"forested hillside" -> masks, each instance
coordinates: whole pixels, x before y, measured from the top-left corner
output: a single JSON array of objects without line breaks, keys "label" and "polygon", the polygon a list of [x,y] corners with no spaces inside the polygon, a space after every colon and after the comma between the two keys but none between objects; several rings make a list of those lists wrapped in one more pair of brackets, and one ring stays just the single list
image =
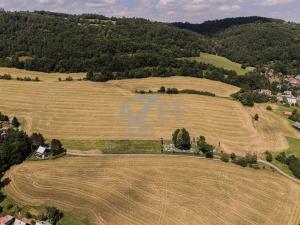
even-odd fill
[{"label": "forested hillside", "polygon": [[233,27],[218,35],[217,39],[218,43],[216,50],[220,55],[227,57],[233,60],[244,64],[248,66],[269,65],[273,67],[277,72],[281,72],[285,74],[295,74],[300,72],[300,25],[289,23],[261,23],[259,24],[249,24]]},{"label": "forested hillside", "polygon": [[271,22],[276,21],[280,22],[280,20],[270,19],[272,18],[267,18],[261,17],[254,16],[250,17],[243,17],[229,18],[218,20],[207,21],[201,24],[192,24],[187,22],[185,23],[178,22],[176,23],[172,23],[173,26],[189,30],[205,35],[213,35],[217,33],[221,32],[231,27],[238,25],[253,23],[267,23]]},{"label": "forested hillside", "polygon": [[200,52],[216,53],[246,66],[260,67],[267,65],[284,74],[296,74],[300,72],[300,25],[289,23],[279,20],[260,17],[250,17],[230,18],[222,20],[209,21],[202,24],[191,24],[185,23],[169,24],[134,18],[109,18],[99,15],[86,14],[82,15],[74,15],[46,12],[10,12],[0,11],[0,66],[16,67],[31,70],[50,72],[84,72],[89,71],[107,73],[109,77],[103,77],[99,80],[111,79],[112,73],[115,78],[122,78],[173,75],[197,75],[203,73],[198,69],[206,66],[186,62],[178,59],[184,57],[199,56]]},{"label": "forested hillside", "polygon": [[229,58],[230,60],[238,62],[247,66],[261,67],[266,65],[272,68],[277,72],[280,72],[284,74],[296,74],[300,73],[300,24],[288,23],[281,20],[259,17],[238,17],[212,21],[208,21],[201,24],[177,23],[173,24],[173,26],[193,31],[207,36],[214,44],[214,53]]},{"label": "forested hillside", "polygon": [[190,31],[180,29],[161,23],[148,21],[143,19],[107,18],[103,16],[93,15],[79,15],[81,16],[44,12],[0,12],[0,65],[20,68],[24,68],[29,70],[71,72],[86,71],[90,70],[95,71],[102,71],[103,69],[116,72],[134,69],[144,67],[163,67],[171,65],[179,57],[194,56],[199,55],[200,51],[209,51],[209,41],[201,36]]}]

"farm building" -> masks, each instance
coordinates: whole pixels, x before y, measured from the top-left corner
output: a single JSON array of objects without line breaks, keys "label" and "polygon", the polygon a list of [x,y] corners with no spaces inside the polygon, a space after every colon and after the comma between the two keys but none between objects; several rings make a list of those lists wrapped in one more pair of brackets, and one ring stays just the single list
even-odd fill
[{"label": "farm building", "polygon": [[50,151],[51,150],[47,147],[39,146],[39,147],[36,152],[35,155],[36,157],[41,158],[43,159],[49,155]]},{"label": "farm building", "polygon": [[288,96],[287,101],[290,105],[292,104],[296,104],[297,102],[297,98],[293,97],[289,97]]},{"label": "farm building", "polygon": [[26,223],[20,220],[16,219],[15,220],[13,225],[26,225]]},{"label": "farm building", "polygon": [[296,129],[300,130],[300,123],[298,122],[297,122],[293,125]]},{"label": "farm building", "polygon": [[292,116],[293,114],[293,113],[289,111],[286,111],[282,113],[286,116]]},{"label": "farm building", "polygon": [[297,79],[293,78],[289,78],[288,81],[289,82],[291,86],[296,87],[298,87],[300,85],[300,81]]},{"label": "farm building", "polygon": [[1,217],[0,218],[0,225],[13,225],[14,219],[15,218],[9,215]]}]

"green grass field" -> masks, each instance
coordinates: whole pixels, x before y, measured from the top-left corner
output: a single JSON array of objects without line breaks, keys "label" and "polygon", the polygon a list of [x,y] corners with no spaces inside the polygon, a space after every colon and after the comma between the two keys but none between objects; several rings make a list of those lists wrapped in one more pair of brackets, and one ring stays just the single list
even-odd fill
[{"label": "green grass field", "polygon": [[[38,207],[36,206],[27,206],[29,205],[24,206],[17,203],[9,197],[5,197],[3,201],[1,201],[0,205],[2,208],[2,214],[5,215],[10,215],[15,216],[15,217],[25,221],[32,221],[36,219],[39,214],[43,213],[45,209],[45,206]],[[63,212],[63,218],[56,224],[59,225],[90,225],[90,222],[87,217],[80,215],[76,215],[71,212]],[[30,219],[26,218],[26,214],[29,212],[32,216]]]},{"label": "green grass field", "polygon": [[237,74],[242,75],[246,74],[246,73],[254,70],[254,68],[253,67],[249,67],[245,69],[243,69],[241,68],[241,64],[234,62],[224,57],[219,56],[211,54],[206,53],[202,53],[201,52],[200,57],[192,57],[188,59],[194,60],[208,64],[211,64],[217,67],[223,68],[229,70],[233,70],[237,72]]},{"label": "green grass field", "polygon": [[84,151],[93,150],[97,150],[101,151],[105,154],[130,154],[139,153],[150,154],[160,153],[161,148],[159,140],[73,140],[67,139],[62,141],[64,147],[69,150],[77,150]]},{"label": "green grass field", "polygon": [[300,158],[300,140],[298,139],[292,138],[288,138],[289,145],[289,149],[287,150],[287,154],[289,155],[293,155],[291,154],[295,155],[295,156]]}]

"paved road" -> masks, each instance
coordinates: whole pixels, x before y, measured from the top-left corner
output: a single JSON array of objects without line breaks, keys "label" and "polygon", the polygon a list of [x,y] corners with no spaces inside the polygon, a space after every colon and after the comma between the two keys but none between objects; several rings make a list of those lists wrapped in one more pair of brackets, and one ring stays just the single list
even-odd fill
[{"label": "paved road", "polygon": [[[89,153],[87,152],[83,153],[68,151],[67,154],[69,156],[88,157],[109,157],[113,156],[124,157],[151,157],[162,156],[162,154],[112,154],[94,153]],[[266,165],[271,167],[277,171],[277,172],[291,180],[299,184],[300,184],[300,180],[289,175],[276,166],[264,160],[260,160],[259,158],[258,162]],[[173,155],[163,154],[165,156],[169,156],[176,157],[180,156],[191,157],[195,157],[192,155],[188,156],[182,155]],[[204,157],[197,157],[201,159],[207,159]],[[218,158],[214,158],[214,160],[221,160]]]},{"label": "paved road", "polygon": [[277,172],[291,180],[299,184],[300,184],[300,180],[289,175],[276,166],[271,163],[268,162],[264,160],[256,160],[259,162],[269,166],[276,170]]}]

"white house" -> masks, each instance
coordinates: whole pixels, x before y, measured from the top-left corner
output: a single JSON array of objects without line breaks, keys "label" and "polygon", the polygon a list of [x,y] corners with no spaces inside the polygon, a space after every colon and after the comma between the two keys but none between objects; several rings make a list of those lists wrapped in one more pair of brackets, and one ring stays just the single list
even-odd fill
[{"label": "white house", "polygon": [[44,221],[38,221],[37,220],[36,225],[53,225],[51,223]]},{"label": "white house", "polygon": [[49,155],[50,151],[51,150],[47,147],[39,146],[39,147],[36,152],[35,155],[36,157],[41,158],[43,159]]},{"label": "white house", "polygon": [[26,225],[26,223],[17,219],[16,218],[13,225]]},{"label": "white house", "polygon": [[292,104],[296,104],[297,102],[297,98],[293,97],[289,97],[288,96],[287,101],[290,105]]}]

